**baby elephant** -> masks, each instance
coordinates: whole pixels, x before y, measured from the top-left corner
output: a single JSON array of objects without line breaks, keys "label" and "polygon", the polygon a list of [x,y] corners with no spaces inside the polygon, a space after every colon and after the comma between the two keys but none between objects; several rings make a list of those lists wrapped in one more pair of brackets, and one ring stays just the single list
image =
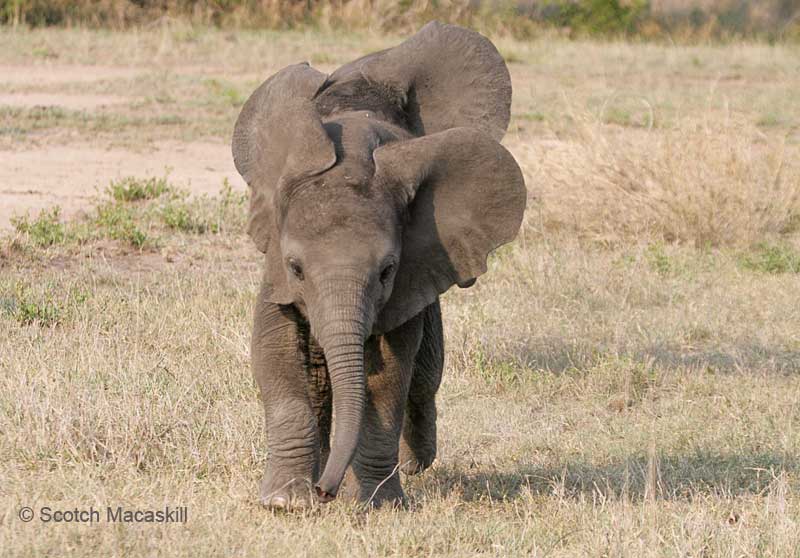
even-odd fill
[{"label": "baby elephant", "polygon": [[512,240],[520,227],[526,200],[524,179],[512,155],[499,144],[510,119],[511,83],[504,61],[490,41],[474,31],[432,22],[402,44],[346,64],[328,76],[303,63],[286,67],[265,81],[248,99],[236,123],[231,146],[236,167],[251,189],[248,232],[265,258],[265,272],[256,304],[251,351],[253,369],[266,414],[268,453],[260,500],[270,508],[297,509],[340,496],[373,505],[404,502],[398,471],[415,474],[430,466],[436,455],[436,396],[443,370],[443,338],[439,296],[453,285],[469,288],[486,269],[486,258],[493,249]]}]

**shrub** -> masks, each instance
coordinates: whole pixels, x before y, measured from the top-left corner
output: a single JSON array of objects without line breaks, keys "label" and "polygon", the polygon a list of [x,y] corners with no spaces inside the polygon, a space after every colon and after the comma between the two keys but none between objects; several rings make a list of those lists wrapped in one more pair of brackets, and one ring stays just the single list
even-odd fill
[{"label": "shrub", "polygon": [[105,203],[98,206],[94,223],[99,229],[101,235],[111,239],[125,241],[137,248],[142,248],[148,239],[147,235],[139,229],[134,221],[134,216],[130,209],[118,202],[116,203]]},{"label": "shrub", "polygon": [[20,217],[12,217],[11,222],[12,226],[20,233],[24,234],[36,245],[40,247],[46,247],[64,242],[66,238],[66,229],[64,224],[60,220],[60,207],[55,206],[50,209],[41,211],[35,219],[31,220],[27,215]]},{"label": "shrub", "polygon": [[153,177],[145,179],[129,176],[116,181],[111,182],[106,191],[114,200],[122,202],[125,201],[135,201],[155,199],[174,189],[168,183],[166,178],[157,178]]}]

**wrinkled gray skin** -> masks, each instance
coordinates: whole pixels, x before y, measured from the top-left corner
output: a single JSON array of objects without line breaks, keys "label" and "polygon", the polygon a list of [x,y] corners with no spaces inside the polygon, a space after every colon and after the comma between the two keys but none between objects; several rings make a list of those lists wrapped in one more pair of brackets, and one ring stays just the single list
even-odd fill
[{"label": "wrinkled gray skin", "polygon": [[265,274],[256,305],[252,348],[252,369],[264,404],[269,452],[260,499],[268,507],[294,509],[342,496],[377,505],[404,502],[398,469],[412,475],[430,466],[436,455],[436,395],[443,369],[443,342],[439,295],[455,284],[467,288],[486,270],[487,253],[516,236],[524,211],[526,192],[521,172],[512,156],[499,144],[510,119],[511,85],[507,68],[493,45],[481,35],[459,27],[430,23],[400,46],[360,58],[327,76],[302,63],[284,68],[259,87],[244,105],[234,130],[233,153],[236,166],[252,190],[248,232],[265,256]]}]

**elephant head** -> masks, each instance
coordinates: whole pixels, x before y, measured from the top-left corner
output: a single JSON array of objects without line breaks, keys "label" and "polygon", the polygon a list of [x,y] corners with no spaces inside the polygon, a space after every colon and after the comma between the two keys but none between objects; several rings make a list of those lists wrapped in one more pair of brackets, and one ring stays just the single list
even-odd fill
[{"label": "elephant head", "polygon": [[252,191],[248,232],[266,258],[265,291],[271,303],[296,306],[310,323],[310,332],[324,350],[332,385],[335,420],[332,450],[316,490],[322,500],[333,499],[356,449],[365,401],[364,343],[368,336],[392,330],[420,312],[454,284],[467,288],[486,270],[486,257],[493,249],[512,240],[520,226],[527,196],[523,178],[514,158],[498,142],[508,125],[511,93],[510,78],[501,56],[489,41],[475,32],[434,22],[397,47],[359,59],[327,77],[304,63],[284,68],[261,85],[246,102],[236,124],[233,139],[233,160]]}]

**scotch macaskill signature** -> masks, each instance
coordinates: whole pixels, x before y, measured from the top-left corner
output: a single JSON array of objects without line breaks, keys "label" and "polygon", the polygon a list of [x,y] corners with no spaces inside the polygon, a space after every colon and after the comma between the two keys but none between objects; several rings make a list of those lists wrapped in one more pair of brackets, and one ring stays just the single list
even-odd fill
[{"label": "scotch macaskill signature", "polygon": [[103,509],[91,506],[87,508],[57,509],[50,506],[42,506],[39,511],[39,520],[44,523],[173,523],[188,523],[188,506],[172,506],[166,505],[162,507],[146,509],[121,506],[107,506]]}]

